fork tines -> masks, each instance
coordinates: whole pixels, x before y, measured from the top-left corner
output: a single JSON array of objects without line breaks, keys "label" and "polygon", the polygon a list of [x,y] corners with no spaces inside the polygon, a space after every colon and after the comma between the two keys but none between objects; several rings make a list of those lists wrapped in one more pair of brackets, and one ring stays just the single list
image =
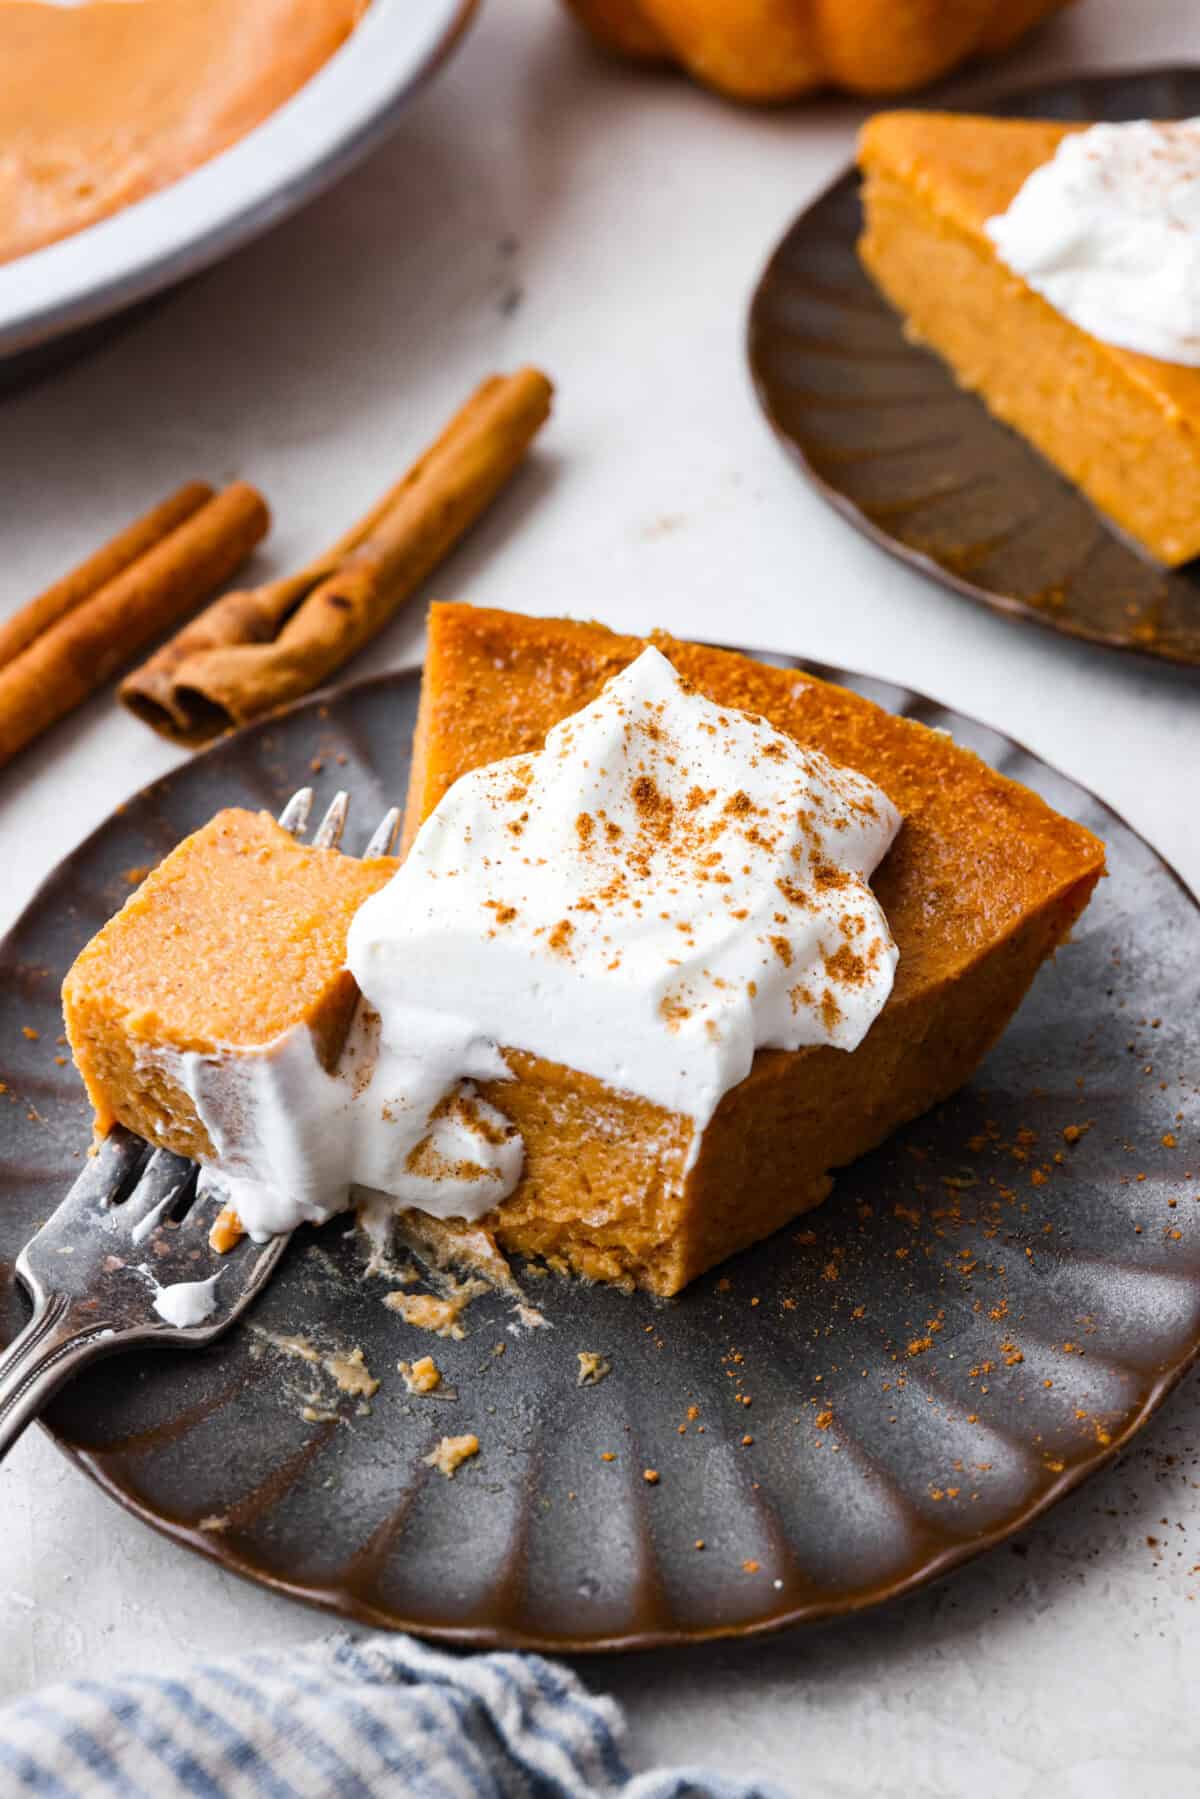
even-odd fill
[{"label": "fork tines", "polygon": [[[339,846],[346,825],[350,804],[350,794],[344,790],[338,790],[329,804],[312,837],[312,846],[318,848],[335,848]],[[296,791],[288,800],[279,815],[278,823],[295,836],[303,835],[311,812],[314,796],[312,787],[305,787]],[[363,859],[370,859],[389,855],[394,845],[401,818],[401,809],[393,806],[384,814],[363,851]]]}]

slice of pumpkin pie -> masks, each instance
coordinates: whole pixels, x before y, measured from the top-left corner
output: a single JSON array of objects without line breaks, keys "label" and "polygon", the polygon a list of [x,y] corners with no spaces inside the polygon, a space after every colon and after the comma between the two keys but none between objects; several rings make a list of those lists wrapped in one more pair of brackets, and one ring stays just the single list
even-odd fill
[{"label": "slice of pumpkin pie", "polygon": [[[590,625],[454,606],[434,606],[411,778],[405,860],[390,880],[329,911],[328,956],[349,966],[364,996],[344,1053],[355,1065],[298,1088],[272,1073],[267,1101],[254,1085],[264,1066],[309,1067],[305,1009],[256,1062],[253,1080],[235,1043],[205,1061],[206,1081],[189,1085],[212,1139],[261,1141],[287,1099],[325,1120],[318,1135],[333,1208],[352,1186],[488,1232],[501,1247],[592,1278],[673,1294],[704,1270],[824,1199],[839,1168],[961,1085],[1008,1021],[1040,964],[1064,939],[1104,868],[1101,843],[944,736],[807,675],[664,637],[643,641]],[[85,952],[67,984],[68,1030],[87,1056],[86,1020],[128,1033],[137,962],[159,949],[140,935],[135,957],[119,953],[125,912],[109,923],[105,958]],[[146,1110],[146,1081],[111,1083],[93,1052],[88,1076],[98,1113],[175,1146],[171,1118]],[[260,907],[254,960],[266,972],[276,960],[275,927]],[[140,1036],[135,1062],[144,1070],[179,1047]],[[235,1171],[269,1185],[270,1167],[248,1155]],[[154,915],[153,893],[133,914],[142,933]],[[204,905],[203,855],[195,856],[195,905]],[[253,1226],[255,1191],[238,1208]],[[266,1210],[279,1229],[281,1195]]]},{"label": "slice of pumpkin pie", "polygon": [[1078,486],[1100,511],[1165,565],[1177,565],[1200,553],[1200,121],[1083,126],[928,112],[882,112],[867,122],[859,143],[865,222],[858,255],[879,288],[903,316],[909,335],[939,353],[958,380]]},{"label": "slice of pumpkin pie", "polygon": [[193,833],[149,873],[119,911],[79,955],[63,988],[73,1056],[86,1083],[101,1133],[136,1107],[139,1135],[194,1158],[211,1160],[216,1153],[188,1093],[151,1054],[167,1045],[179,1059],[212,1054],[231,1044],[246,1052],[261,1050],[300,1023],[311,1036],[316,1062],[331,1070],[341,1057],[359,994],[345,963],[345,937],[355,912],[396,870],[392,858],[352,861],[332,850],[305,847],[266,814],[230,808]]}]

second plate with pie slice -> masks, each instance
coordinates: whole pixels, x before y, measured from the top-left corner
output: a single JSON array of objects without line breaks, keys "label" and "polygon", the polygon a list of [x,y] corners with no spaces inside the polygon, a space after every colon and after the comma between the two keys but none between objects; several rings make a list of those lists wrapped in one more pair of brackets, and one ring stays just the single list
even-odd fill
[{"label": "second plate with pie slice", "polygon": [[[1167,571],[1134,550],[1075,488],[1018,435],[995,419],[977,396],[960,388],[942,359],[906,338],[903,323],[861,266],[856,247],[862,224],[859,176],[851,170],[798,218],[769,263],[751,306],[749,354],[758,391],[770,421],[820,493],[865,534],[930,577],[992,607],[1076,638],[1163,660],[1200,667],[1200,561]],[[997,103],[987,110],[1003,116],[1067,121],[1189,117],[1200,111],[1200,70],[1174,69],[1061,81]]]}]

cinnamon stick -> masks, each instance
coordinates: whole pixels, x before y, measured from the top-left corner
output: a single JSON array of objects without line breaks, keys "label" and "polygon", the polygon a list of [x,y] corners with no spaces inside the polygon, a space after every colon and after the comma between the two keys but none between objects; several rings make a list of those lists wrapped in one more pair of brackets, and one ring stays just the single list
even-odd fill
[{"label": "cinnamon stick", "polygon": [[205,482],[189,482],[127,527],[73,570],[0,624],[0,667],[4,667],[45,630],[127,568],[213,497],[213,488]]},{"label": "cinnamon stick", "polygon": [[80,703],[149,642],[183,618],[232,574],[267,530],[270,515],[260,494],[246,483],[236,483],[205,502],[106,581],[90,597],[79,599],[30,641],[0,671],[0,765]]},{"label": "cinnamon stick", "polygon": [[541,372],[529,368],[486,380],[418,460],[355,526],[298,574],[252,590],[230,593],[212,605],[121,684],[120,698],[139,718],[173,740],[195,745],[314,689],[375,636],[483,511],[514,472],[549,411],[553,387]]}]

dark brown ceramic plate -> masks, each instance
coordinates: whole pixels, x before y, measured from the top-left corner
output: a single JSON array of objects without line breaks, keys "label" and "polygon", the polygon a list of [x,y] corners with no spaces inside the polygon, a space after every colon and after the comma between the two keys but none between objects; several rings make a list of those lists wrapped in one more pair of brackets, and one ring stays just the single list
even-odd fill
[{"label": "dark brown ceramic plate", "polygon": [[[980,400],[959,388],[938,356],[905,340],[900,320],[860,266],[855,247],[862,223],[858,175],[851,169],[800,215],[774,254],[753,297],[749,326],[749,355],[757,390],[769,420],[819,492],[856,527],[894,555],[957,591],[994,608],[1073,637],[1182,664],[1200,665],[1200,561],[1166,572],[1130,548],[1077,491],[1014,432],[993,419]],[[1200,111],[1200,70],[1181,68],[1060,81],[976,109],[1000,114],[1069,120],[1191,116]]]},{"label": "dark brown ceramic plate", "polygon": [[[100,1365],[64,1393],[47,1420],[54,1437],[109,1493],[167,1534],[236,1571],[352,1617],[467,1643],[589,1648],[643,1645],[760,1630],[867,1606],[945,1571],[1015,1531],[1109,1457],[1160,1402],[1200,1348],[1200,1016],[1194,1003],[1200,924],[1196,903],[1152,850],[1098,802],[998,734],[898,688],[818,667],[887,707],[948,731],[1108,839],[1112,868],[1073,941],[1041,975],[1010,1031],[966,1091],[841,1176],[826,1206],[698,1283],[671,1305],[556,1280],[525,1280],[551,1328],[513,1333],[513,1307],[491,1293],[468,1307],[464,1341],[431,1341],[380,1303],[389,1283],[364,1276],[364,1248],[343,1221],[299,1235],[251,1319],[205,1353],[129,1354]],[[68,1186],[88,1137],[88,1110],[58,1038],[60,978],[78,948],[125,896],[138,873],[225,802],[276,807],[319,760],[318,798],[349,786],[360,843],[385,803],[403,794],[418,678],[401,673],[354,686],[229,739],[134,797],[54,872],[0,951],[0,1331],[11,1335],[27,1312],[10,1272],[18,1249]],[[366,1416],[322,1374],[278,1351],[265,1336],[303,1335],[326,1348],[360,1346],[382,1386]],[[457,1398],[410,1398],[395,1364],[432,1348]],[[440,1435],[477,1431],[482,1453],[449,1483],[421,1462]],[[613,1372],[594,1388],[576,1387],[577,1351],[607,1355]]]}]

